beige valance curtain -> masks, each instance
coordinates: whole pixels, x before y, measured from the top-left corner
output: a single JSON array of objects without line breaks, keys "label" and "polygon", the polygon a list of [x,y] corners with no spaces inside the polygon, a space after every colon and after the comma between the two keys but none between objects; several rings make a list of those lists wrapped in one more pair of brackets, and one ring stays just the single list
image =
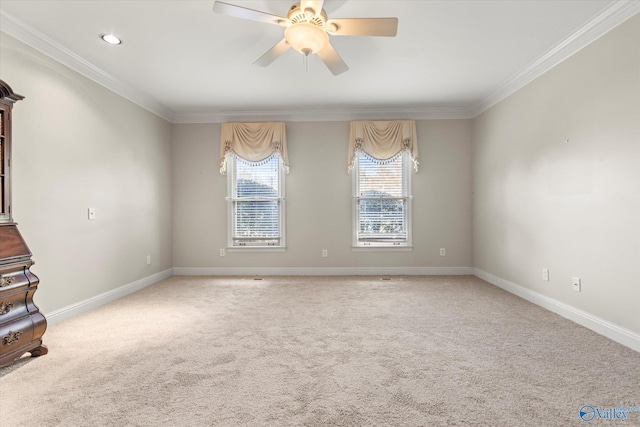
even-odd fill
[{"label": "beige valance curtain", "polygon": [[233,154],[249,162],[259,162],[270,159],[273,155],[279,155],[283,162],[286,172],[288,173],[288,161],[285,126],[285,122],[254,122],[250,123],[223,123],[221,129],[220,160],[220,174],[226,174],[226,155]]},{"label": "beige valance curtain", "polygon": [[350,124],[349,147],[348,152],[348,171],[351,171],[355,163],[358,152],[364,152],[372,158],[381,161],[392,159],[404,150],[408,151],[414,164],[414,169],[417,173],[418,167],[418,147],[417,143],[415,121],[411,120],[393,120],[391,121],[352,121]]}]

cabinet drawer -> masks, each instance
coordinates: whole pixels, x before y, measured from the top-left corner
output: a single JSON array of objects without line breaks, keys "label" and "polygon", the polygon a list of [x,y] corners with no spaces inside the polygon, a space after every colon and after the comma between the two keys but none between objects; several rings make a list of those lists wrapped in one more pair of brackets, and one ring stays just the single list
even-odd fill
[{"label": "cabinet drawer", "polygon": [[0,292],[0,325],[4,324],[15,319],[28,314],[27,303],[27,294],[29,289],[26,285],[21,287],[9,289]]},{"label": "cabinet drawer", "polygon": [[28,345],[33,339],[33,325],[31,317],[27,316],[14,321],[0,325],[0,354],[7,353],[24,345]]},{"label": "cabinet drawer", "polygon": [[21,269],[15,270],[4,271],[0,270],[0,293],[1,293],[9,289],[15,288],[29,284],[29,281],[27,277],[24,272],[24,267],[19,268]]}]

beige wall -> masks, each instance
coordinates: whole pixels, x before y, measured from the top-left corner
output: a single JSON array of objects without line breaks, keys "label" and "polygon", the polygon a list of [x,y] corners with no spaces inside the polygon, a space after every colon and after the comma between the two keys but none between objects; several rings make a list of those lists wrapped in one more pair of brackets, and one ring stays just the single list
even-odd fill
[{"label": "beige wall", "polygon": [[[473,121],[474,173],[474,228],[474,267],[592,314],[607,321],[640,333],[640,16],[636,16],[589,46]],[[572,291],[571,276],[582,278],[582,293]],[[541,268],[550,268],[550,282],[542,281]]]},{"label": "beige wall", "polygon": [[[27,99],[16,104],[14,127],[14,216],[37,261],[34,271],[43,280],[35,299],[45,313],[72,305],[174,267],[236,269],[253,268],[372,268],[473,267],[639,333],[640,265],[640,17],[636,16],[474,120],[418,120],[421,171],[413,177],[413,252],[355,252],[351,250],[351,179],[345,171],[348,122],[292,122],[287,124],[291,172],[287,177],[287,252],[277,253],[230,253],[220,258],[218,249],[226,247],[226,178],[218,173],[219,126],[215,124],[186,124],[172,125],[0,32],[0,76]],[[569,283],[573,275],[582,278],[583,292],[573,292]],[[86,220],[89,206],[97,208],[97,220]],[[550,268],[550,282],[541,281],[541,269]],[[448,249],[446,258],[437,254],[440,247]],[[329,258],[321,258],[321,249],[329,249]],[[145,265],[146,254],[152,255],[152,266]]]},{"label": "beige wall", "polygon": [[[219,124],[186,124],[173,126],[174,247],[174,267],[235,269],[251,267],[293,268],[396,267],[471,267],[471,173],[470,120],[435,120],[417,122],[420,156],[420,171],[412,176],[413,196],[413,252],[353,252],[351,246],[351,178],[346,172],[348,122],[287,122],[287,134],[291,172],[286,178],[287,251],[278,253],[248,253],[228,252],[226,257],[219,257],[219,248],[226,248],[226,178],[218,172],[220,129]],[[439,257],[440,247],[447,248],[447,257]],[[321,258],[321,249],[328,249],[329,258]]]},{"label": "beige wall", "polygon": [[[31,250],[36,264],[32,269],[42,280],[34,299],[44,313],[48,313],[112,290],[170,268],[172,264],[171,219],[171,125],[163,120],[5,34],[0,32],[0,77],[26,98],[14,106],[13,195],[14,218]],[[87,207],[97,208],[97,219],[91,222],[87,219]],[[146,254],[152,255],[152,265],[146,265]]]}]

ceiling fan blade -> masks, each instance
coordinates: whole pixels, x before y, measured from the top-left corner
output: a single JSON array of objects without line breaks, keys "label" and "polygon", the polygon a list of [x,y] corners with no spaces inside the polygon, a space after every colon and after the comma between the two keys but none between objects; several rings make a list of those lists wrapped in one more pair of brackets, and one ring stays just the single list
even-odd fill
[{"label": "ceiling fan blade", "polygon": [[[328,32],[333,35],[350,36],[384,36],[393,37],[397,35],[398,18],[339,18],[329,20],[327,23]],[[338,28],[332,31],[334,25]]]},{"label": "ceiling fan blade", "polygon": [[286,26],[288,20],[285,18],[259,11],[230,4],[219,1],[215,1],[213,7],[214,12],[235,17],[261,22],[274,24],[284,26]]},{"label": "ceiling fan blade", "polygon": [[319,15],[321,13],[324,0],[301,0],[300,3],[300,8],[303,12],[304,11],[309,8],[310,8],[315,11],[315,15]]},{"label": "ceiling fan blade", "polygon": [[333,75],[338,75],[348,70],[349,68],[329,42],[325,47],[316,53],[321,59],[329,69]]},{"label": "ceiling fan blade", "polygon": [[276,59],[288,50],[290,46],[286,40],[287,39],[283,39],[275,45],[262,56],[254,62],[254,65],[265,67],[269,65]]}]

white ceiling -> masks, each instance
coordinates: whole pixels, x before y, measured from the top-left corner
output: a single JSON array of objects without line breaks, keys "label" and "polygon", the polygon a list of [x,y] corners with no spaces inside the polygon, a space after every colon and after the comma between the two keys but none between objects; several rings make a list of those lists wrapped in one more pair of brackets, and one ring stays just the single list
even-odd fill
[{"label": "white ceiling", "polygon": [[[399,17],[398,37],[331,37],[331,42],[351,69],[334,77],[315,55],[304,66],[302,56],[291,49],[266,69],[251,64],[283,37],[283,27],[220,15],[212,12],[213,0],[197,1],[0,0],[0,29],[55,58],[172,122],[194,122],[257,119],[288,120],[379,118],[473,117],[640,10],[640,1],[602,0],[501,0],[497,1],[475,0],[392,0],[326,0],[324,7],[329,18],[373,17]],[[295,0],[224,0],[237,5],[284,16]],[[121,46],[109,46],[99,39],[99,34],[112,32],[124,40]]]}]

